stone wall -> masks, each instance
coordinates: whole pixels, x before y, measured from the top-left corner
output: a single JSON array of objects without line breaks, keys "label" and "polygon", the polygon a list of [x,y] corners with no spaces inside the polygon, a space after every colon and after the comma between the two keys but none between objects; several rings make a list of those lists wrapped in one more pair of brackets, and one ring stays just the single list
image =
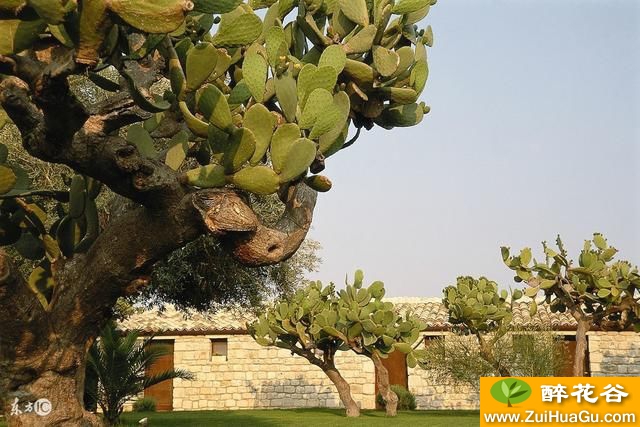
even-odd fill
[{"label": "stone wall", "polygon": [[[210,336],[176,337],[175,344],[174,367],[191,371],[196,377],[195,381],[174,380],[174,410],[233,409],[313,407],[339,407],[341,403],[334,385],[321,370],[304,359],[280,348],[259,346],[249,335],[232,335],[228,336]],[[353,353],[340,352],[336,357],[336,365],[340,372],[350,384],[354,400],[364,409],[375,408],[374,388],[375,374],[372,362],[368,359]],[[228,343],[228,357],[211,355],[211,338],[226,338]]]},{"label": "stone wall", "polygon": [[589,346],[589,357],[592,376],[640,376],[640,334],[632,332],[593,332],[588,334]]},{"label": "stone wall", "polygon": [[437,383],[426,370],[418,368],[409,368],[408,373],[408,388],[416,396],[417,409],[424,410],[430,409],[464,410],[474,410],[479,409],[479,392],[468,386],[455,385],[443,383]]},{"label": "stone wall", "polygon": [[[191,371],[196,377],[195,381],[174,380],[174,410],[248,409],[253,408],[341,407],[335,387],[321,370],[304,359],[283,349],[259,346],[249,335],[217,335],[213,336],[196,336],[162,337],[162,339],[175,339],[174,367]],[[640,334],[629,332],[617,333],[590,332],[589,343],[591,370],[593,376],[640,376]],[[418,409],[438,409],[473,410],[479,407],[478,392],[472,388],[436,383],[427,371],[418,368],[408,369],[408,388],[416,397]],[[368,359],[353,353],[339,352],[336,358],[336,364],[340,372],[350,384],[354,400],[364,409],[373,409],[375,405],[375,374],[372,362]],[[226,338],[228,342],[228,356],[212,356],[211,342],[212,338]]]}]

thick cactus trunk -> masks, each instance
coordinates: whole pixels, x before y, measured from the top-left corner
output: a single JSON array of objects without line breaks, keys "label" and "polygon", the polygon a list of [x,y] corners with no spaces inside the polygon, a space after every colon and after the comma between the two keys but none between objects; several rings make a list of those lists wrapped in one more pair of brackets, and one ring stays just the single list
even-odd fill
[{"label": "thick cactus trunk", "polygon": [[76,345],[61,343],[50,343],[46,350],[38,354],[30,353],[28,359],[17,354],[12,360],[4,360],[9,363],[8,369],[2,369],[2,374],[7,376],[3,380],[7,386],[3,400],[3,410],[8,421],[9,427],[34,427],[67,426],[90,427],[103,425],[96,416],[84,410],[83,399],[85,364],[85,356],[84,345]]},{"label": "thick cactus trunk", "polygon": [[326,374],[336,387],[341,400],[346,409],[346,413],[347,417],[360,417],[360,409],[351,395],[350,386],[346,380],[341,375],[335,366],[330,366],[323,369]]},{"label": "thick cactus trunk", "polygon": [[580,377],[585,376],[585,372],[587,351],[587,332],[589,331],[591,324],[591,320],[579,319],[577,321],[576,342],[576,346],[573,370],[573,376]]},{"label": "thick cactus trunk", "polygon": [[388,371],[384,365],[381,358],[375,353],[371,356],[377,375],[378,389],[382,397],[385,401],[385,407],[386,415],[392,417],[397,415],[398,398],[394,391],[390,387]]}]

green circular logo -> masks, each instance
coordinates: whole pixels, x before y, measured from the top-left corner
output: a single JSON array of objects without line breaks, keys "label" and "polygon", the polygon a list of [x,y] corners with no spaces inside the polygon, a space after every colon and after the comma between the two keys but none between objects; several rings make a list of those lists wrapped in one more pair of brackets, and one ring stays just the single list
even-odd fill
[{"label": "green circular logo", "polygon": [[532,392],[531,387],[525,382],[521,380],[512,378],[508,378],[496,382],[491,388],[490,392],[492,396],[496,401],[507,404],[508,408],[515,404],[523,402],[531,396]]}]

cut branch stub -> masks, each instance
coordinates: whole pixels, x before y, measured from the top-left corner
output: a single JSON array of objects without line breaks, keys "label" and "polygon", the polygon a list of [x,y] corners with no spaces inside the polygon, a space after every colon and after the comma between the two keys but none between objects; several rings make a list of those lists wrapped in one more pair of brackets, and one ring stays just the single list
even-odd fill
[{"label": "cut branch stub", "polygon": [[238,194],[232,191],[226,190],[211,189],[198,192],[194,195],[192,200],[194,207],[198,210],[202,217],[209,232],[215,235],[222,235],[228,232],[249,232],[256,231],[260,224],[258,219],[254,212]]},{"label": "cut branch stub", "polygon": [[255,232],[244,235],[231,235],[224,239],[224,243],[229,247],[234,257],[240,262],[246,265],[253,266],[269,265],[283,261],[291,257],[303,242],[310,227],[318,194],[303,183],[288,188],[285,200],[286,207],[284,212],[274,227],[268,227],[261,224]]}]

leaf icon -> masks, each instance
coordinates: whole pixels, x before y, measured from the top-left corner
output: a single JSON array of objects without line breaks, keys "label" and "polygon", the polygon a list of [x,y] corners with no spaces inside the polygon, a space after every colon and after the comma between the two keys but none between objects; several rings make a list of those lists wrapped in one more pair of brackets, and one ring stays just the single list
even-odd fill
[{"label": "leaf icon", "polygon": [[510,395],[510,391],[508,386],[506,383],[506,381],[503,381],[501,387],[502,387],[502,391],[504,395],[504,396],[508,398]]}]

